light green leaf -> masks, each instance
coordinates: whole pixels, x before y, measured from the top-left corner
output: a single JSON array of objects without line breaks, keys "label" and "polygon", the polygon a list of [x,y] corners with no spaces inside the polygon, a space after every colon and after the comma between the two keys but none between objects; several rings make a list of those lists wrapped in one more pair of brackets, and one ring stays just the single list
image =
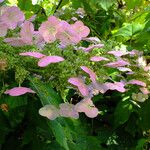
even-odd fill
[{"label": "light green leaf", "polygon": [[109,8],[113,5],[115,1],[113,0],[100,0],[100,3],[99,3],[104,10],[107,11],[108,11]]}]

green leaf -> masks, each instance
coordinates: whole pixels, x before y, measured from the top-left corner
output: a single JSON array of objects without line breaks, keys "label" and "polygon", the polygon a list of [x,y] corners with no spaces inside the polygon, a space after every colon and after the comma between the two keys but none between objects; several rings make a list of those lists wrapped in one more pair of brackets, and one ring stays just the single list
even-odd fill
[{"label": "green leaf", "polygon": [[115,111],[114,116],[115,117],[114,120],[116,126],[118,126],[125,123],[129,118],[130,115],[132,111],[133,107],[130,101],[126,100],[124,101],[120,101],[117,106]]},{"label": "green leaf", "polygon": [[32,1],[30,0],[18,0],[18,7],[22,10],[26,10],[27,11],[31,10],[33,5],[32,6]]},{"label": "green leaf", "polygon": [[137,6],[139,6],[143,4],[144,0],[125,0],[126,4],[128,9],[133,9]]},{"label": "green leaf", "polygon": [[123,27],[118,30],[114,35],[115,36],[121,36],[125,37],[130,38],[134,35],[140,32],[140,30],[141,32],[144,26],[141,24],[135,23],[129,24],[131,23],[125,23]]},{"label": "green leaf", "polygon": [[[40,99],[42,104],[43,104],[43,106],[47,104],[51,104],[57,106],[58,106],[61,100],[57,93],[50,87],[50,85],[43,83],[39,80],[30,78],[29,80],[31,81],[31,85],[35,90]],[[57,142],[63,147],[67,150],[69,150],[67,142],[67,137],[63,127],[60,122],[59,120],[55,120],[53,121],[49,121],[47,122],[53,133],[55,137]]]},{"label": "green leaf", "polygon": [[109,8],[113,5],[115,1],[113,0],[100,0],[100,3],[99,3],[104,10],[107,11],[108,11]]}]

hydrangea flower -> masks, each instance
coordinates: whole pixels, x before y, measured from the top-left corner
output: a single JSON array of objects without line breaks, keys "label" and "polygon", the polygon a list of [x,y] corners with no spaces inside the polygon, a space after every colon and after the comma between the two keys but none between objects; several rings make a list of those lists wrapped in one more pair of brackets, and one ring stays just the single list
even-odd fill
[{"label": "hydrangea flower", "polygon": [[59,113],[59,108],[58,110],[55,106],[51,105],[45,105],[45,106],[39,109],[39,114],[42,116],[46,117],[51,120],[55,120],[56,118],[60,116]]},{"label": "hydrangea flower", "polygon": [[50,43],[55,41],[56,40],[56,36],[55,36],[60,26],[60,21],[54,16],[50,16],[48,19],[48,21],[42,23],[39,29],[39,32],[46,42]]},{"label": "hydrangea flower", "polygon": [[111,62],[104,65],[105,66],[114,68],[119,67],[125,66],[130,64],[129,63],[129,62],[122,60],[118,60],[115,62]]},{"label": "hydrangea flower", "polygon": [[76,109],[75,110],[75,105],[67,103],[63,103],[59,105],[60,108],[59,113],[61,116],[66,117],[70,117],[76,119],[80,118],[79,117],[79,115]]},{"label": "hydrangea flower", "polygon": [[26,52],[18,54],[24,56],[29,56],[34,57],[40,59],[38,62],[38,66],[42,67],[46,67],[48,65],[52,63],[56,63],[59,62],[64,61],[64,58],[59,56],[47,56],[41,53],[37,52]]},{"label": "hydrangea flower", "polygon": [[9,90],[7,90],[6,89],[5,94],[9,94],[11,96],[18,96],[28,93],[36,93],[34,91],[29,88],[23,87],[15,87]]},{"label": "hydrangea flower", "polygon": [[23,13],[18,7],[14,6],[7,8],[5,12],[1,15],[0,20],[0,22],[5,23],[9,29],[15,29],[19,23],[23,22],[25,19],[25,17]]},{"label": "hydrangea flower", "polygon": [[96,78],[97,78],[96,74],[89,68],[85,66],[81,66],[81,69],[88,74],[89,74],[90,78],[92,82],[96,82]]},{"label": "hydrangea flower", "polygon": [[7,33],[8,28],[6,24],[1,22],[0,23],[0,37],[5,37]]},{"label": "hydrangea flower", "polygon": [[87,116],[90,118],[94,118],[98,115],[99,111],[98,110],[94,105],[91,99],[90,98],[86,98],[84,99],[80,102],[75,105],[75,109],[79,112],[84,112],[86,115]]},{"label": "hydrangea flower", "polygon": [[88,87],[81,78],[77,77],[71,77],[73,78],[69,78],[68,82],[72,84],[77,87],[78,87],[78,89],[83,96],[88,96],[89,95],[89,91]]},{"label": "hydrangea flower", "polygon": [[146,83],[145,83],[142,81],[133,79],[129,81],[128,80],[127,84],[139,85],[140,86],[146,87]]},{"label": "hydrangea flower", "polygon": [[90,31],[90,29],[86,26],[84,25],[82,21],[76,21],[75,23],[71,25],[73,29],[77,32],[78,36],[80,36],[82,38],[87,37],[89,35]]},{"label": "hydrangea flower", "polygon": [[76,44],[80,42],[81,40],[81,38],[73,28],[70,24],[65,21],[61,21],[60,25],[61,25],[57,33],[56,34],[56,38],[60,40],[61,44],[61,45],[68,46],[66,45]]},{"label": "hydrangea flower", "polygon": [[98,56],[94,56],[90,58],[90,60],[95,62],[104,61],[109,61],[109,59],[104,57]]},{"label": "hydrangea flower", "polygon": [[109,51],[108,54],[111,54],[117,57],[121,57],[121,56],[129,54],[127,53],[129,52],[121,51]]},{"label": "hydrangea flower", "polygon": [[146,94],[150,94],[150,92],[147,88],[143,87],[141,87],[140,90],[142,93],[148,95]]}]

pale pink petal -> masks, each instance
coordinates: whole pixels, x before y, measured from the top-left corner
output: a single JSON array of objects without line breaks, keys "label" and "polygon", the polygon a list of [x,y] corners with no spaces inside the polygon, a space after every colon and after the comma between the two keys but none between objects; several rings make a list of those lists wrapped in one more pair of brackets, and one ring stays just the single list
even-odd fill
[{"label": "pale pink petal", "polygon": [[100,39],[96,37],[88,37],[86,38],[82,38],[82,40],[83,40],[94,43],[95,44],[100,43]]},{"label": "pale pink petal", "polygon": [[138,86],[141,86],[146,87],[146,83],[145,83],[142,81],[133,79],[131,80],[126,84],[140,85]]},{"label": "pale pink petal", "polygon": [[111,62],[104,65],[105,66],[114,68],[119,67],[125,66],[130,64],[128,63],[130,62],[127,62],[123,60],[119,60],[115,62]]},{"label": "pale pink petal", "polygon": [[64,117],[71,117],[77,119],[79,118],[79,114],[78,113],[75,109],[75,105],[67,103],[63,103],[59,105],[60,109],[59,114]]},{"label": "pale pink petal", "polygon": [[95,48],[103,48],[104,46],[104,44],[96,44],[98,45],[93,45],[86,48],[81,48],[84,50],[82,51],[88,52],[94,49]]},{"label": "pale pink petal", "polygon": [[55,106],[51,105],[45,105],[45,106],[39,109],[39,114],[42,116],[46,117],[51,120],[55,120],[58,116],[59,118],[59,111]]},{"label": "pale pink petal", "polygon": [[73,28],[78,34],[81,38],[86,37],[89,35],[90,31],[90,29],[86,26],[84,25],[82,21],[76,21],[75,23],[71,25]]},{"label": "pale pink petal", "polygon": [[25,21],[23,24],[22,29],[21,27],[20,35],[23,41],[28,44],[32,44],[33,40],[34,27],[32,23],[28,21]]},{"label": "pale pink petal", "polygon": [[7,90],[6,89],[5,94],[9,94],[11,96],[18,96],[28,93],[36,93],[34,91],[29,88],[23,87],[15,87],[9,90]]},{"label": "pale pink petal", "polygon": [[52,63],[56,63],[64,61],[64,58],[63,58],[59,56],[46,56],[42,58],[41,58],[38,63],[38,66],[42,67],[46,67],[48,65]]},{"label": "pale pink petal", "polygon": [[141,90],[141,92],[146,95],[149,94],[150,94],[150,92],[147,88],[143,87],[139,89]]},{"label": "pale pink petal", "polygon": [[81,66],[81,69],[88,74],[89,74],[90,78],[92,82],[96,82],[96,78],[97,78],[96,74],[89,68],[85,66]]},{"label": "pale pink petal", "polygon": [[14,6],[11,6],[13,7],[9,7],[2,15],[1,18],[1,22],[5,23],[8,27],[10,29],[15,29],[19,23],[24,21],[25,17],[23,13],[18,7]]},{"label": "pale pink petal", "polygon": [[89,118],[93,118],[97,116],[98,114],[98,110],[94,105],[91,99],[90,98],[86,98],[84,99],[80,102],[75,105],[75,109],[79,112],[84,112]]},{"label": "pale pink petal", "polygon": [[22,52],[24,53],[19,53],[19,55],[24,56],[29,56],[37,58],[41,58],[47,56],[43,54],[38,52]]},{"label": "pale pink petal", "polygon": [[133,71],[129,68],[125,67],[117,67],[117,69],[123,72],[127,72],[127,71],[131,72]]},{"label": "pale pink petal", "polygon": [[88,96],[89,94],[89,89],[88,88],[81,78],[75,77],[73,77],[69,79],[68,82],[78,87],[78,88],[80,92],[83,96]]},{"label": "pale pink petal", "polygon": [[17,46],[15,47],[20,46],[28,45],[22,40],[24,39],[18,38],[5,38],[4,41],[5,42],[11,45],[12,46]]},{"label": "pale pink petal", "polygon": [[105,60],[103,61],[109,61],[109,59],[104,57],[98,56],[94,56],[90,58],[90,60],[96,62],[97,62]]},{"label": "pale pink petal", "polygon": [[121,56],[129,54],[127,53],[129,52],[119,51],[109,51],[108,54],[111,54],[117,57],[121,57]]}]

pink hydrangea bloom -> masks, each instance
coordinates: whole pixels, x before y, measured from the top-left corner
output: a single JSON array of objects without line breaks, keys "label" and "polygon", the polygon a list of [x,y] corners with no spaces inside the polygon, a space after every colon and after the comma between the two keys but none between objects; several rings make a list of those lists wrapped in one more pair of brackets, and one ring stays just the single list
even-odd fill
[{"label": "pink hydrangea bloom", "polygon": [[61,116],[66,117],[72,117],[70,118],[78,119],[79,117],[79,115],[75,108],[75,105],[67,103],[63,103],[59,105],[60,108],[59,113]]},{"label": "pink hydrangea bloom", "polygon": [[89,68],[85,66],[81,66],[81,69],[88,74],[89,74],[90,78],[92,82],[96,82],[96,78],[97,78],[96,74]]},{"label": "pink hydrangea bloom", "polygon": [[56,63],[59,62],[64,61],[64,58],[63,58],[59,56],[46,56],[42,58],[41,58],[38,63],[38,66],[42,67],[46,67],[48,65],[52,63]]},{"label": "pink hydrangea bloom", "polygon": [[51,120],[55,120],[58,116],[59,118],[59,108],[58,110],[55,106],[51,105],[45,105],[45,106],[39,109],[39,114],[42,116],[46,117]]},{"label": "pink hydrangea bloom", "polygon": [[75,23],[71,25],[72,27],[77,33],[81,38],[86,37],[89,35],[90,31],[90,29],[86,26],[84,25],[82,21],[76,21]]},{"label": "pink hydrangea bloom", "polygon": [[104,46],[104,44],[95,44],[97,45],[93,45],[86,48],[82,47],[81,49],[83,49],[83,51],[88,52],[94,49],[95,48],[103,48]]},{"label": "pink hydrangea bloom", "polygon": [[39,32],[46,42],[50,43],[55,41],[56,39],[55,35],[56,35],[57,32],[59,27],[60,27],[60,21],[54,16],[50,16],[48,19],[48,21],[42,23],[39,29]]},{"label": "pink hydrangea bloom", "polygon": [[29,44],[29,45],[33,43],[33,37],[34,31],[34,27],[32,23],[28,21],[25,21],[22,26],[20,33],[21,38],[25,43]]},{"label": "pink hydrangea bloom", "polygon": [[23,53],[19,53],[19,55],[24,56],[29,56],[37,58],[41,58],[45,56],[47,56],[43,54],[38,52],[25,52]]},{"label": "pink hydrangea bloom", "polygon": [[90,98],[86,98],[84,99],[80,102],[75,105],[75,109],[79,112],[83,112],[90,118],[95,118],[98,114],[99,113],[98,110],[94,105],[91,99]]},{"label": "pink hydrangea bloom", "polygon": [[127,53],[129,52],[119,51],[109,51],[108,54],[111,54],[117,57],[121,57],[121,56],[129,54]]},{"label": "pink hydrangea bloom", "polygon": [[61,26],[56,34],[56,38],[60,40],[61,44],[62,45],[66,46],[72,44],[76,44],[80,42],[81,40],[81,38],[73,28],[70,24],[65,21],[61,21],[60,26],[61,24]]},{"label": "pink hydrangea bloom", "polygon": [[25,17],[23,13],[18,7],[14,6],[7,8],[5,12],[4,12],[0,18],[0,21],[6,24],[9,29],[15,29],[19,23],[24,21],[25,19]]},{"label": "pink hydrangea bloom", "polygon": [[145,83],[142,81],[133,79],[129,81],[128,80],[127,84],[139,85],[140,86],[146,87],[146,83]]},{"label": "pink hydrangea bloom", "polygon": [[103,61],[109,61],[109,59],[104,57],[98,56],[94,56],[90,58],[90,60],[96,62],[97,62],[105,60]]},{"label": "pink hydrangea bloom", "polygon": [[82,79],[78,77],[73,77],[69,79],[68,82],[72,84],[73,84],[73,85],[78,87],[78,89],[83,96],[88,96],[89,94],[89,90],[87,85],[86,87],[86,85]]},{"label": "pink hydrangea bloom", "polygon": [[127,90],[124,88],[125,84],[124,82],[117,82],[111,83],[108,82],[104,83],[105,87],[106,85],[108,89],[112,90],[116,90],[120,92],[124,92]]},{"label": "pink hydrangea bloom", "polygon": [[129,63],[129,62],[123,60],[119,60],[115,62],[111,62],[104,65],[105,66],[114,68],[119,67],[125,66],[130,64]]},{"label": "pink hydrangea bloom", "polygon": [[5,94],[9,94],[11,96],[18,96],[28,93],[36,93],[34,91],[29,88],[23,87],[15,87],[9,90],[7,90],[6,89]]}]

